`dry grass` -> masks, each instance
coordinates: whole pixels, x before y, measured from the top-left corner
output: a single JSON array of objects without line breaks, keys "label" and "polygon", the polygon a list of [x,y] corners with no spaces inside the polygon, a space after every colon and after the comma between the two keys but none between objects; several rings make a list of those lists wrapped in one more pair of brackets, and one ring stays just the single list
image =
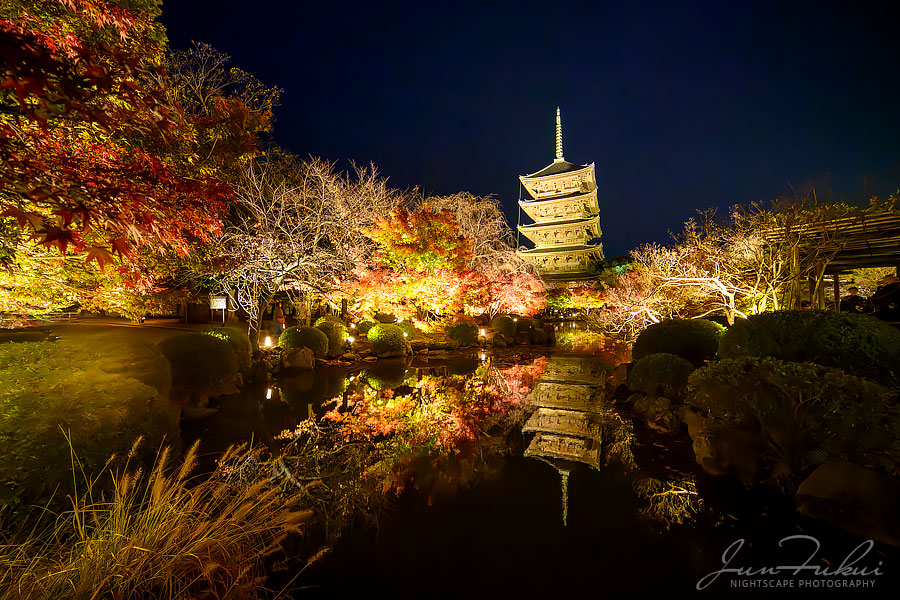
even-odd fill
[{"label": "dry grass", "polygon": [[[286,535],[297,530],[310,514],[298,509],[295,499],[284,497],[277,486],[265,479],[249,485],[229,475],[229,471],[221,466],[209,477],[194,481],[189,476],[196,464],[197,444],[189,450],[180,468],[171,467],[168,449],[161,451],[150,474],[127,468],[117,476],[112,490],[96,502],[91,491],[96,480],[74,502],[71,510],[59,515],[50,525],[11,536],[0,545],[0,599],[99,598],[120,599],[143,598],[255,598],[277,595],[265,589],[263,568],[266,557],[278,551]],[[218,464],[233,465],[240,462],[245,448],[230,449]]]}]

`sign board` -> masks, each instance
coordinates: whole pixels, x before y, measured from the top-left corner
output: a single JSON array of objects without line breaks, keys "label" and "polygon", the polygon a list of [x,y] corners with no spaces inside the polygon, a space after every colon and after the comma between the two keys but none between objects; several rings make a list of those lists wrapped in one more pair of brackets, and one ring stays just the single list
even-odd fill
[{"label": "sign board", "polygon": [[210,308],[216,310],[227,310],[227,296],[210,296]]}]

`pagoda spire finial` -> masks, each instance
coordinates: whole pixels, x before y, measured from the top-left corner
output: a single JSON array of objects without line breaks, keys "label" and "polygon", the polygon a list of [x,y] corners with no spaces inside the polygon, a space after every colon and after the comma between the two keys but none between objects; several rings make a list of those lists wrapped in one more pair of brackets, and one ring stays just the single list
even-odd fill
[{"label": "pagoda spire finial", "polygon": [[556,116],[556,161],[563,161],[562,131],[560,111],[559,107],[557,107]]}]

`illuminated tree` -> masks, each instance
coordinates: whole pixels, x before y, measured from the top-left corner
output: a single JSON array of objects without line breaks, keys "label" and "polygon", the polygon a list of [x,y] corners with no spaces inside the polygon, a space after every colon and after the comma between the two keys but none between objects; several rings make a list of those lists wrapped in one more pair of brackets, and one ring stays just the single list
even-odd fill
[{"label": "illuminated tree", "polygon": [[374,244],[358,231],[358,225],[372,223],[382,208],[396,204],[398,194],[387,188],[374,169],[356,169],[353,175],[335,173],[333,164],[317,159],[302,162],[288,155],[273,153],[263,159],[245,165],[234,185],[235,197],[234,213],[224,233],[214,242],[220,287],[236,290],[236,300],[250,316],[251,339],[258,340],[260,316],[278,291],[291,290],[301,293],[328,294],[338,289],[340,279],[371,253]]},{"label": "illuminated tree", "polygon": [[167,100],[165,91],[152,84],[163,61],[164,33],[155,19],[160,11],[156,1],[119,3],[100,0],[40,0],[36,2],[11,2],[0,9],[0,51],[4,60],[0,92],[0,215],[45,245],[87,253],[84,258],[108,265],[116,254],[124,256],[151,242],[185,252],[192,236],[202,238],[219,229],[218,213],[229,189],[212,176],[197,176],[182,161],[156,151],[177,136],[177,107]]},{"label": "illuminated tree", "polygon": [[483,265],[492,262],[487,251],[482,261],[473,255],[474,239],[462,233],[461,228],[449,210],[436,211],[426,204],[414,213],[402,208],[394,210],[389,218],[378,219],[375,226],[364,231],[378,246],[372,262],[357,269],[355,279],[346,283],[345,288],[356,300],[358,310],[370,312],[389,312],[404,318],[423,318],[430,313],[445,315],[461,311],[497,313],[503,311],[533,314],[544,306],[544,286],[533,274],[512,269],[504,271]]}]

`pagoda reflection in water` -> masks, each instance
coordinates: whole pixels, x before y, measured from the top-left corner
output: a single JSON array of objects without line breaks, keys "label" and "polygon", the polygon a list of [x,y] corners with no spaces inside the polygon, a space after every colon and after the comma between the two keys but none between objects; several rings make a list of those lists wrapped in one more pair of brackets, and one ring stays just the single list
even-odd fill
[{"label": "pagoda reflection in water", "polygon": [[550,465],[558,471],[561,476],[563,523],[567,525],[568,509],[568,477],[579,464],[598,469],[613,458],[630,465],[634,463],[630,453],[631,425],[620,417],[609,402],[605,400],[604,386],[607,374],[605,365],[594,359],[575,357],[552,356],[540,380],[529,395],[529,402],[535,409],[523,428],[523,433],[534,434],[525,452],[525,456],[538,459]]}]

